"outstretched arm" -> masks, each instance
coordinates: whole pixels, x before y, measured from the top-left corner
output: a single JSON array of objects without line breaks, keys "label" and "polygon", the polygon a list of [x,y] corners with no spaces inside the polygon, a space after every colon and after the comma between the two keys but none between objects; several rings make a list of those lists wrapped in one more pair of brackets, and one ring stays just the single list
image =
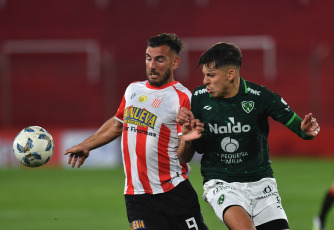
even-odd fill
[{"label": "outstretched arm", "polygon": [[77,162],[77,166],[79,169],[89,155],[90,151],[97,148],[102,146],[112,141],[121,135],[123,128],[123,124],[113,117],[106,121],[100,128],[96,133],[89,137],[79,144],[72,147],[66,150],[64,154],[65,155],[69,154],[68,160],[68,164],[70,164],[73,168]]}]

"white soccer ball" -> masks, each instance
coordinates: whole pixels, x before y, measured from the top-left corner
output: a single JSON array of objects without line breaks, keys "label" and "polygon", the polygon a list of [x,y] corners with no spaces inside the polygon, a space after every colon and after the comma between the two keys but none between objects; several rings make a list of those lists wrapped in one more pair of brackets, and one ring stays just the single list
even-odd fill
[{"label": "white soccer ball", "polygon": [[47,163],[51,158],[54,152],[54,144],[52,136],[44,128],[37,126],[30,126],[23,129],[15,138],[13,145],[13,149],[15,156],[18,160],[20,162],[25,165],[29,167],[38,167],[43,165]]}]

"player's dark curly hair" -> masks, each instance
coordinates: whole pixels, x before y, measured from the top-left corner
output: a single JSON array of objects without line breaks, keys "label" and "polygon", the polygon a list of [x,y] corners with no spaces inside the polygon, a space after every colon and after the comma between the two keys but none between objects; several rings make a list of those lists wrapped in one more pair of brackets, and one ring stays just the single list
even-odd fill
[{"label": "player's dark curly hair", "polygon": [[205,65],[207,66],[211,64],[213,64],[213,68],[217,69],[217,68],[229,65],[232,65],[237,67],[240,68],[242,63],[242,56],[240,48],[234,44],[230,43],[227,43],[221,42],[216,44],[211,48],[201,55],[201,56],[197,64],[199,66]]},{"label": "player's dark curly hair", "polygon": [[153,48],[158,47],[163,45],[167,45],[168,46],[177,53],[178,56],[183,47],[183,42],[179,39],[177,35],[173,33],[163,33],[152,37],[148,40],[147,46],[149,46]]}]

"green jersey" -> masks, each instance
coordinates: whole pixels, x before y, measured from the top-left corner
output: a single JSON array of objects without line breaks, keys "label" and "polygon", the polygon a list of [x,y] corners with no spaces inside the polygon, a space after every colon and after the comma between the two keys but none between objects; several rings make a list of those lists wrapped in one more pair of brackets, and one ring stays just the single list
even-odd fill
[{"label": "green jersey", "polygon": [[245,80],[240,77],[240,86],[238,94],[231,98],[212,98],[207,91],[205,86],[201,86],[195,89],[192,96],[191,109],[195,117],[205,124],[205,130],[201,139],[192,142],[196,152],[203,153],[201,164],[201,171],[205,182],[211,179],[220,179],[229,182],[246,182],[257,181],[265,177],[273,177],[273,173],[269,156],[268,138],[269,128],[268,118],[271,117],[275,120],[285,125],[304,139],[310,139],[301,131],[300,126],[301,118],[297,116],[281,96],[269,90],[265,87]]}]

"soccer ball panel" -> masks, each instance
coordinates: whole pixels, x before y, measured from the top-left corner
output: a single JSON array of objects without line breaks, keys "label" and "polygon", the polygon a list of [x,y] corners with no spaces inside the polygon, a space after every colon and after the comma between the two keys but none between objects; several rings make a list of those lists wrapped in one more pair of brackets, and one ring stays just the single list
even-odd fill
[{"label": "soccer ball panel", "polygon": [[23,129],[16,137],[13,143],[13,151],[17,159],[23,164],[29,167],[38,167],[47,163],[51,158],[53,154],[54,150],[54,144],[52,136],[44,128],[37,126],[30,126]]}]

